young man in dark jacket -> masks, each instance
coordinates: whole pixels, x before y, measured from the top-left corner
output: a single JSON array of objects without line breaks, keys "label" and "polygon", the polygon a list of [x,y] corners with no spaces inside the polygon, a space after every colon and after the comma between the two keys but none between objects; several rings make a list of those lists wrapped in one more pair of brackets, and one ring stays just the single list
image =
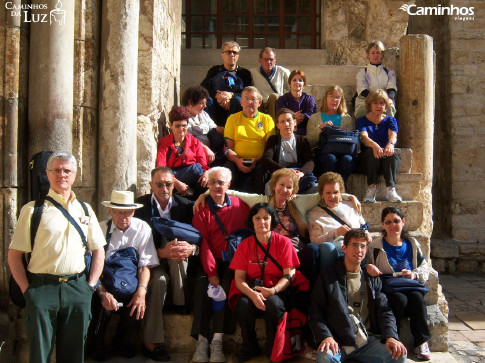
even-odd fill
[{"label": "young man in dark jacket", "polygon": [[317,363],[330,362],[342,362],[349,358],[365,362],[405,362],[407,355],[406,348],[399,340],[394,316],[385,296],[381,289],[381,281],[377,278],[373,278],[367,275],[361,267],[361,263],[365,256],[368,242],[365,231],[358,229],[353,229],[345,234],[343,249],[345,257],[326,269],[319,275],[313,290],[310,314],[310,323],[316,343],[319,343],[317,359]]}]

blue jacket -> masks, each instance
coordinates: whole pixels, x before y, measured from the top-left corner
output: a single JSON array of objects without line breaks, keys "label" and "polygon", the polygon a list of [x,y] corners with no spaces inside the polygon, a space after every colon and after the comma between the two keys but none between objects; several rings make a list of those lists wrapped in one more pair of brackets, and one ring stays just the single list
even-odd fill
[{"label": "blue jacket", "polygon": [[[347,291],[346,271],[343,258],[335,264],[327,268],[321,272],[314,286],[311,300],[310,315],[309,321],[316,343],[320,344],[326,337],[333,337],[340,346],[355,346],[355,335],[353,325],[349,316],[347,302],[348,298]],[[381,335],[383,344],[388,337],[399,340],[397,332],[396,321],[385,295],[381,290],[382,285],[380,279],[371,277],[363,270],[367,287],[368,305],[371,328],[369,332],[375,335]]]}]

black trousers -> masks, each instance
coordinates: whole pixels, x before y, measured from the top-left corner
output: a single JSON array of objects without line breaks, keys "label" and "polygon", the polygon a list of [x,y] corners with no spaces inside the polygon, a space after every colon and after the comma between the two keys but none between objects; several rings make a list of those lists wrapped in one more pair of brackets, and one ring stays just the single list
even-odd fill
[{"label": "black trousers", "polygon": [[263,315],[265,321],[267,341],[266,346],[266,353],[269,357],[271,354],[278,325],[280,319],[289,308],[289,300],[286,293],[282,292],[271,296],[265,302],[266,309],[264,312],[258,309],[250,299],[246,295],[242,295],[235,308],[236,319],[241,328],[241,333],[243,340],[243,350],[247,350],[258,349],[257,336],[256,338],[255,323],[256,317]]},{"label": "black trousers", "polygon": [[375,158],[373,152],[373,148],[365,148],[365,149],[359,158],[359,170],[363,173],[367,175],[367,185],[378,184],[380,173],[384,176],[387,187],[395,187],[395,178],[400,166],[400,157],[395,153],[391,156],[380,158]]},{"label": "black trousers", "polygon": [[414,346],[417,347],[430,339],[430,335],[427,323],[427,312],[423,294],[417,291],[405,293],[395,293],[387,295],[395,317],[399,333],[401,319],[405,317],[410,317],[410,326],[414,341]]},{"label": "black trousers", "polygon": [[[197,339],[199,334],[209,339],[210,335],[210,321],[213,317],[213,333],[221,333],[232,334],[235,329],[235,317],[227,302],[222,310],[214,312],[211,306],[211,302],[207,294],[209,282],[204,270],[200,267],[198,276],[195,285],[194,299],[195,303],[193,309],[193,320],[191,336]],[[224,290],[227,296],[229,296],[229,291],[233,277],[233,271],[229,269],[229,263],[222,261],[218,261],[217,266],[220,283]]]},{"label": "black trousers", "polygon": [[94,294],[92,307],[93,311],[93,318],[89,329],[90,333],[90,347],[96,351],[104,351],[105,344],[104,341],[106,330],[113,313],[119,314],[120,318],[112,344],[118,348],[121,351],[130,349],[132,345],[132,340],[131,338],[133,330],[138,326],[138,322],[136,319],[136,313],[130,316],[131,307],[128,307],[129,300],[123,302],[124,306],[119,308],[118,311],[104,309],[98,295]]}]

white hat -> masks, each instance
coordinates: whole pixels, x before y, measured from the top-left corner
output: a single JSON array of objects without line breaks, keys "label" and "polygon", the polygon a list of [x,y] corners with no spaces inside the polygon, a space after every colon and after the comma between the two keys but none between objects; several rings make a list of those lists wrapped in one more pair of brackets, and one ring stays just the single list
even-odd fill
[{"label": "white hat", "polygon": [[111,201],[103,201],[101,204],[107,207],[117,209],[137,209],[143,207],[143,204],[138,203],[134,203],[134,193],[130,191],[112,191],[111,197]]}]

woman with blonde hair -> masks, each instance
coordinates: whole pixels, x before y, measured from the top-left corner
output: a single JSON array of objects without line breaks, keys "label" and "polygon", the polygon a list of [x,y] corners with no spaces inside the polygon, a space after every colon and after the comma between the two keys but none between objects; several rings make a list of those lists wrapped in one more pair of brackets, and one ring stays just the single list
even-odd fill
[{"label": "woman with blonde hair", "polygon": [[[327,88],[322,98],[319,109],[320,111],[310,117],[307,127],[307,138],[312,148],[317,148],[320,135],[323,129],[328,126],[335,127],[345,130],[354,130],[354,123],[350,115],[348,114],[343,91],[339,85],[334,85]],[[318,175],[330,171],[340,173],[345,181],[351,174],[355,166],[354,155],[340,155],[329,153],[324,153],[317,149],[315,153],[316,170],[318,170]]]},{"label": "woman with blonde hair", "polygon": [[397,141],[398,129],[397,120],[393,117],[386,115],[386,112],[389,108],[391,104],[386,92],[380,89],[370,92],[366,99],[367,114],[356,121],[356,129],[360,131],[361,143],[363,146],[362,151],[359,157],[359,167],[363,173],[367,175],[368,190],[363,201],[372,203],[376,201],[376,189],[379,179],[379,174],[383,174],[386,184],[387,190],[386,199],[391,202],[401,202],[402,198],[397,193],[395,187],[395,181],[397,172],[400,166],[400,158],[395,152],[394,148]]}]

